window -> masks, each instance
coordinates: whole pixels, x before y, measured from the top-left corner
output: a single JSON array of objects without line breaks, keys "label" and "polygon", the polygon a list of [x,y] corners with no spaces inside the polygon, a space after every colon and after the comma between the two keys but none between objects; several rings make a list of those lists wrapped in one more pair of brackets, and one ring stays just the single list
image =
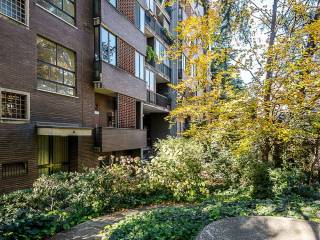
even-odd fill
[{"label": "window", "polygon": [[75,25],[75,0],[36,0],[39,5],[58,17],[70,24]]},{"label": "window", "polygon": [[116,65],[117,59],[116,57],[117,53],[117,45],[116,36],[115,36],[104,28],[101,28],[101,59],[113,65]]},{"label": "window", "polygon": [[28,173],[28,163],[26,162],[14,162],[16,163],[12,163],[2,164],[2,179],[4,179],[14,177],[22,176]]},{"label": "window", "polygon": [[156,53],[158,57],[162,60],[163,60],[163,62],[166,66],[170,67],[170,61],[166,56],[165,51],[166,53],[166,48],[164,47],[162,43],[160,43],[156,38]]},{"label": "window", "polygon": [[72,51],[62,46],[41,37],[37,37],[38,63],[37,67],[38,89],[50,92],[62,94],[71,96],[75,96],[76,92],[76,76],[75,71],[76,67],[75,64],[76,54]]},{"label": "window", "polygon": [[147,89],[151,91],[156,92],[155,81],[155,77],[154,72],[150,71],[151,70],[146,69],[146,79]]},{"label": "window", "polygon": [[0,13],[17,21],[24,24],[27,24],[27,19],[26,14],[27,16],[26,9],[27,1],[25,0],[0,0]]},{"label": "window", "polygon": [[148,8],[151,12],[155,13],[155,4],[154,0],[147,0],[147,4]]},{"label": "window", "polygon": [[135,55],[135,75],[137,78],[144,79],[144,56],[139,53],[136,50]]},{"label": "window", "polygon": [[0,120],[18,120],[16,121],[25,120],[29,120],[30,118],[30,94],[28,93],[12,90],[6,89],[2,89],[0,88],[1,97],[0,98]]},{"label": "window", "polygon": [[70,166],[69,155],[69,141],[68,137],[46,136],[38,136],[38,148],[39,146],[38,155],[38,164],[39,174],[49,174],[61,171],[69,171]]},{"label": "window", "polygon": [[117,7],[117,0],[108,0],[110,4],[114,6],[115,7]]},{"label": "window", "polygon": [[144,33],[145,23],[145,12],[143,8],[136,2],[136,14],[135,18],[136,26],[140,31]]}]

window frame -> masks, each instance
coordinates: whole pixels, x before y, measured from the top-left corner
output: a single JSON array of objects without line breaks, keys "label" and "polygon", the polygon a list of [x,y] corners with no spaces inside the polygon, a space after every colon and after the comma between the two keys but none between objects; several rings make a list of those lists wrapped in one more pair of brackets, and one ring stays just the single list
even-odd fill
[{"label": "window frame", "polygon": [[[37,39],[41,38],[55,45],[55,58],[56,64],[53,64],[40,59],[39,58],[38,45],[37,48],[37,90],[65,96],[72,97],[77,97],[77,86],[78,82],[77,75],[77,55],[75,51],[60,44],[56,42],[50,40],[42,36],[38,35],[37,34]],[[38,76],[38,67],[41,63],[42,64],[62,70],[62,83],[51,79],[46,79]],[[58,64],[58,49],[59,47],[63,49],[66,49],[74,53],[74,71],[68,69],[60,66]],[[50,83],[54,83],[56,86],[56,91],[52,91],[39,88],[39,81],[49,82]],[[73,95],[61,93],[57,91],[57,86],[60,86],[58,85],[71,88],[75,91]],[[74,74],[74,86],[69,85],[65,83],[65,72],[72,73]]]},{"label": "window frame", "polygon": [[145,31],[145,10],[136,0],[135,11],[135,25],[143,34]]},{"label": "window frame", "polygon": [[[114,34],[106,28],[102,26],[100,26],[99,33],[100,37],[99,38],[99,45],[100,53],[99,53],[101,61],[105,62],[113,66],[118,66],[118,39],[117,35]],[[107,32],[107,41],[110,42],[110,35],[112,35],[115,39],[115,52],[114,56],[115,58],[115,62],[114,64],[107,60],[103,58],[102,52],[103,54],[102,47],[102,32],[103,30]]]},{"label": "window frame", "polygon": [[29,25],[29,11],[30,1],[28,0],[23,1],[26,3],[24,4],[25,8],[24,10],[25,18],[24,16],[25,22],[22,22],[17,19],[14,18],[2,12],[0,12],[0,15],[5,17],[13,21],[28,27]]},{"label": "window frame", "polygon": [[[12,122],[10,123],[29,122],[30,120],[30,94],[31,93],[27,92],[16,90],[5,88],[0,88],[0,122]],[[2,117],[2,95],[1,97],[2,92],[7,92],[26,96],[26,115],[25,119],[21,119],[11,118]]]},{"label": "window frame", "polygon": [[[145,56],[140,53],[141,52],[135,51],[135,77],[141,79],[141,80],[145,80]],[[137,68],[137,59],[138,61],[139,66]],[[137,71],[138,68],[138,73]]]},{"label": "window frame", "polygon": [[[154,92],[156,92],[156,80],[155,73],[151,70],[147,68],[145,70],[146,74],[145,72],[145,79],[147,87],[148,90]],[[153,85],[151,87],[151,75],[153,75],[153,79],[152,81]]]},{"label": "window frame", "polygon": [[[76,18],[77,20],[77,0],[67,0],[73,3],[74,7],[74,16],[71,15],[63,9],[64,0],[61,0],[62,4],[62,8],[59,8],[61,7],[55,5],[49,1],[47,0],[36,0],[36,5],[43,9],[52,15],[61,20],[69,25],[73,27],[76,27],[77,23]],[[66,20],[60,16],[51,11],[44,6],[40,3],[41,1],[45,2],[56,10],[58,10],[72,19],[73,19],[73,23],[71,23]]]}]

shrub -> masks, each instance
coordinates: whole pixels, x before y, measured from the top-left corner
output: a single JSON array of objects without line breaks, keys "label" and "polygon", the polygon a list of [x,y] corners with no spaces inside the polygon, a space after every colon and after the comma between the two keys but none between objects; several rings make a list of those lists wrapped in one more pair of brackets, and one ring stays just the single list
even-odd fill
[{"label": "shrub", "polygon": [[114,225],[106,227],[105,230],[107,239],[112,240],[124,239],[131,240],[167,239],[183,240],[187,239],[191,236],[195,236],[201,229],[211,221],[209,212],[203,212],[201,208],[191,207],[184,207],[180,208],[170,207],[169,208],[159,209],[130,217]]},{"label": "shrub", "polygon": [[320,222],[320,217],[317,215],[319,207],[319,203],[310,201],[294,195],[289,196],[286,200],[283,206],[283,199],[269,200],[260,200],[252,199],[238,191],[232,193],[228,192],[221,192],[219,197],[215,195],[215,199],[221,199],[220,201],[216,200],[203,203],[195,206],[175,207],[171,207],[154,210],[136,215],[129,216],[117,223],[110,226],[106,226],[103,233],[107,240],[114,240],[119,239],[134,240],[155,239],[164,240],[168,239],[183,240],[194,239],[203,228],[210,222],[228,217],[245,216],[278,216],[291,217],[301,219],[307,219]]},{"label": "shrub", "polygon": [[147,171],[149,176],[150,186],[153,189],[161,189],[169,194],[171,194],[179,200],[193,200],[200,197],[204,197],[209,194],[208,187],[206,183],[204,174],[205,172],[204,163],[205,159],[204,148],[200,143],[194,140],[185,138],[167,138],[169,139],[159,141],[155,146],[157,151],[157,156],[151,161]]}]

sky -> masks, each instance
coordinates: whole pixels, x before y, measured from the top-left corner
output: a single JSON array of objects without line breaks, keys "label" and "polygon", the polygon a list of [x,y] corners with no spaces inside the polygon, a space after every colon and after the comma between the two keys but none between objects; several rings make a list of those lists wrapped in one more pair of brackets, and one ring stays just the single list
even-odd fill
[{"label": "sky", "polygon": [[[262,45],[264,42],[266,47],[267,45],[267,41],[268,37],[267,33],[261,30],[258,26],[259,22],[257,21],[255,26],[253,27],[257,29],[257,33],[256,38],[260,38],[259,39]],[[259,6],[267,6],[268,10],[271,11],[273,3],[273,0],[254,0],[255,4]],[[252,81],[252,77],[250,73],[247,71],[242,70],[240,73],[241,79],[246,83],[248,83]],[[257,70],[258,69],[258,65],[256,64],[253,68],[252,70],[253,72]]]}]

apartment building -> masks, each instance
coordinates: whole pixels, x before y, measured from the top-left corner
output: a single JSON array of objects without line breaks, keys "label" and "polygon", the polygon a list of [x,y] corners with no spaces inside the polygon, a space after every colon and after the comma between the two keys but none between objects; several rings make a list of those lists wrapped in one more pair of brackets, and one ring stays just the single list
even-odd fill
[{"label": "apartment building", "polygon": [[103,162],[107,163],[111,156],[138,156],[146,158],[151,153],[154,142],[176,132],[176,127],[170,128],[169,123],[164,119],[174,105],[175,97],[167,83],[177,83],[182,70],[178,62],[165,59],[165,51],[174,41],[174,30],[185,9],[179,2],[169,8],[160,0],[0,0],[0,183],[0,193],[30,187],[39,174],[49,174],[59,171],[80,171],[85,168],[98,167]]}]

